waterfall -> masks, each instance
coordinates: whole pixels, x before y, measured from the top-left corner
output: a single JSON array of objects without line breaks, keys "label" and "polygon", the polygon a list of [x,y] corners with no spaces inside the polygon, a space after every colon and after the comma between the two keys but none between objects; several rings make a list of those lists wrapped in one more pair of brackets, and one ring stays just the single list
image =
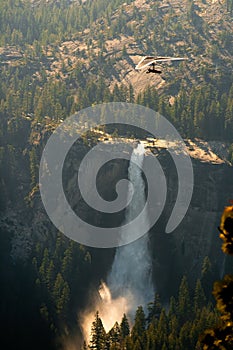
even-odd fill
[{"label": "waterfall", "polygon": [[[134,242],[117,248],[111,270],[107,280],[107,284],[110,289],[113,299],[123,295],[127,299],[129,314],[133,314],[138,305],[146,306],[148,302],[152,301],[154,293],[152,279],[152,266],[150,253],[148,245],[149,243],[148,233],[141,238]],[[132,185],[133,186],[129,186],[128,194],[132,200],[126,211],[125,221],[128,222],[135,218],[140,213],[144,206],[146,201],[145,192],[145,186],[140,167],[142,167],[144,156],[144,148],[143,144],[139,144],[132,154],[128,171],[128,178]],[[124,234],[131,235],[134,234],[133,230],[127,233],[127,229],[122,228],[121,237],[122,242],[124,242]],[[145,222],[148,218],[146,213],[141,221]],[[133,193],[133,198],[132,195],[131,190]]]},{"label": "waterfall", "polygon": [[[91,328],[95,312],[98,310],[104,326],[107,332],[111,329],[116,321],[120,323],[125,312],[132,323],[137,306],[142,305],[146,311],[146,305],[154,299],[154,293],[152,279],[152,265],[148,243],[149,245],[148,233],[141,238],[130,244],[121,246],[116,249],[115,257],[113,262],[112,267],[107,279],[107,283],[102,282],[99,289],[99,297],[92,309],[85,312],[79,316],[84,336],[87,342],[89,340]],[[128,171],[128,176],[130,183],[128,190],[128,197],[132,199],[126,211],[125,222],[129,222],[139,214],[144,206],[146,201],[145,192],[145,187],[140,167],[142,167],[144,155],[144,148],[142,144],[139,144],[132,154]],[[129,236],[134,234],[132,227],[129,233],[123,225],[120,237],[122,243],[126,234]],[[142,226],[148,219],[146,213],[141,221]]]}]

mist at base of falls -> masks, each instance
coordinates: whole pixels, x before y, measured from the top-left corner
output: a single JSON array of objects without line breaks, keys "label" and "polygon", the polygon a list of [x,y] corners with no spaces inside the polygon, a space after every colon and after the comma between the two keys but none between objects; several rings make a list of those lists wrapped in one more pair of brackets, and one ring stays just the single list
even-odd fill
[{"label": "mist at base of falls", "polygon": [[[152,269],[151,258],[148,243],[148,233],[141,238],[130,244],[117,248],[115,256],[111,270],[107,279],[107,283],[114,298],[120,295],[124,296],[128,300],[129,308],[133,313],[138,305],[146,306],[148,302],[152,300],[154,295],[152,280]],[[135,217],[143,208],[146,202],[145,193],[145,186],[140,167],[142,167],[144,155],[144,148],[142,144],[139,144],[132,154],[128,171],[128,177],[133,187],[134,192],[132,201],[126,211],[125,221],[127,222],[132,221]],[[134,232],[126,232],[122,228],[121,237],[123,243],[125,234],[133,236]],[[145,222],[148,220],[146,213],[141,220]]]},{"label": "mist at base of falls", "polygon": [[[131,323],[137,308],[140,304],[145,308],[147,304],[153,300],[154,294],[154,289],[152,281],[152,265],[149,247],[149,235],[147,234],[130,244],[124,245],[116,249],[114,260],[106,282],[101,284],[99,291],[99,299],[95,306],[94,310],[83,315],[82,320],[82,325],[85,338],[89,338],[92,323],[94,319],[95,312],[98,310],[106,331],[110,330],[116,321],[120,323],[125,312]],[[126,211],[125,222],[131,222],[142,210],[146,203],[145,186],[142,174],[141,168],[143,164],[144,154],[144,148],[142,144],[139,144],[132,153],[128,170],[128,178],[132,185],[129,188],[128,196],[132,199]],[[133,236],[134,232],[127,232],[123,225],[121,233],[121,239],[123,243],[125,234]],[[148,220],[146,213],[142,218],[142,224]],[[130,192],[133,191],[133,198]]]},{"label": "mist at base of falls", "polygon": [[146,307],[147,303],[153,300],[154,291],[153,290],[151,267],[148,245],[148,238],[144,236],[144,237],[131,244],[122,247],[117,251],[112,268],[107,280],[107,284],[110,289],[111,293],[113,299],[118,297],[119,295],[124,296],[127,300],[129,317],[132,317],[138,305]]}]

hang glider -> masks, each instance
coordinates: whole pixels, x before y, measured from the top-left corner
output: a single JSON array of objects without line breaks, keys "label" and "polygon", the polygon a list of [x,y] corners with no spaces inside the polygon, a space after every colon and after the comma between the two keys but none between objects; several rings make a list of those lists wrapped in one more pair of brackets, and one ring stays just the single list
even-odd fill
[{"label": "hang glider", "polygon": [[148,68],[146,72],[147,73],[155,73],[160,74],[162,73],[161,68],[162,67],[155,64],[160,64],[164,62],[179,61],[187,60],[187,58],[179,57],[164,57],[156,56],[158,57],[152,56],[144,56],[135,67],[136,70],[141,70],[145,68]]}]

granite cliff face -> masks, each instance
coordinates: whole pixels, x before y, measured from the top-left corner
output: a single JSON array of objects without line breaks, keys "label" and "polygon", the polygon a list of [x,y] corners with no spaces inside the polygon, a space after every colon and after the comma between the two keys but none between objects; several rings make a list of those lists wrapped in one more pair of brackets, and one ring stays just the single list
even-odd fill
[{"label": "granite cliff face", "polygon": [[217,227],[219,226],[220,219],[224,206],[227,205],[233,191],[233,185],[232,180],[233,172],[233,168],[225,163],[219,164],[214,164],[210,162],[203,162],[198,159],[192,159],[194,174],[194,186],[192,199],[188,210],[183,220],[173,233],[167,235],[163,231],[175,202],[177,189],[177,176],[175,170],[169,165],[169,161],[164,154],[162,157],[166,165],[168,185],[168,194],[165,209],[160,220],[151,231],[151,238],[153,242],[154,276],[157,283],[157,287],[163,289],[172,283],[176,285],[178,277],[184,274],[187,275],[191,283],[201,276],[201,269],[205,256],[209,256],[217,279],[224,271],[224,256],[221,250],[221,244]]},{"label": "granite cliff face", "polygon": [[[205,256],[209,256],[217,275],[223,271],[223,255],[221,251],[221,244],[218,234],[217,228],[223,208],[231,197],[233,192],[233,167],[225,160],[227,146],[223,145],[217,147],[202,143],[198,140],[186,141],[192,161],[194,172],[194,189],[190,206],[184,219],[172,234],[163,233],[176,200],[177,190],[177,172],[172,160],[163,145],[162,140],[154,140],[152,145],[150,140],[143,140],[147,155],[150,150],[158,158],[166,177],[168,190],[165,207],[161,216],[158,221],[150,231],[151,249],[153,264],[154,280],[158,291],[163,292],[173,283],[175,287],[179,282],[179,277],[186,273],[192,283],[200,276],[202,263]],[[30,187],[26,185],[18,189],[16,201],[10,201],[1,216],[1,223],[7,232],[11,232],[12,240],[12,255],[15,259],[22,258],[26,259],[36,239],[46,244],[53,244],[53,238],[57,231],[50,221],[43,207],[39,193],[38,188],[34,188],[27,197],[28,205],[25,204],[25,189]],[[110,214],[101,215],[86,205],[77,189],[77,172],[84,154],[91,148],[79,141],[71,150],[70,154],[65,163],[63,171],[66,196],[74,211],[84,219],[96,225],[109,227],[121,224],[124,219],[124,209],[116,215]],[[116,198],[115,184],[122,178],[127,178],[128,168],[128,161],[117,159],[108,163],[99,171],[97,179],[97,187],[101,195],[107,200],[112,200]],[[110,267],[114,253],[114,249],[104,250],[92,249],[93,257],[100,265],[99,274],[104,276]],[[95,162],[88,164],[87,174],[91,174],[98,163],[98,158]],[[29,179],[28,171],[24,168],[18,171],[27,183]],[[112,142],[108,137],[108,142]]]}]

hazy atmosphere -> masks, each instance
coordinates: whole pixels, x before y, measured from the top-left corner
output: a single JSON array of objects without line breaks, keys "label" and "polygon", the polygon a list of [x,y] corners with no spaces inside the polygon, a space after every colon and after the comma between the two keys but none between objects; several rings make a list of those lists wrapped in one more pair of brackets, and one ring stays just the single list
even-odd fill
[{"label": "hazy atmosphere", "polygon": [[87,350],[233,350],[233,64],[233,0],[227,0],[79,0],[0,0],[0,274],[1,280],[0,301],[1,339],[6,349]]}]

